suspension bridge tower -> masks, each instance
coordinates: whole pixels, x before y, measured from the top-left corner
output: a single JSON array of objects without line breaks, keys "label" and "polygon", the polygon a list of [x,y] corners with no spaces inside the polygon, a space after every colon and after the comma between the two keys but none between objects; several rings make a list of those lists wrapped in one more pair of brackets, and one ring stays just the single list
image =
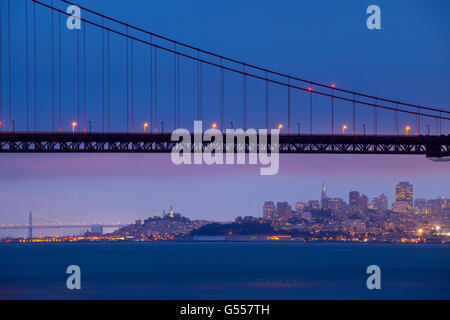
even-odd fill
[{"label": "suspension bridge tower", "polygon": [[32,213],[30,210],[28,218],[28,238],[30,241],[33,237],[32,230]]}]

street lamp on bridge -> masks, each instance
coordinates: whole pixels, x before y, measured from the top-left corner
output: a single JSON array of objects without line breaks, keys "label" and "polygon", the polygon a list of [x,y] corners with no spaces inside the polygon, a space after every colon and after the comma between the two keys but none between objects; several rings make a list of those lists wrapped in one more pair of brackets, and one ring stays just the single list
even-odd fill
[{"label": "street lamp on bridge", "polygon": [[147,127],[149,126],[148,122],[145,122],[143,125],[144,129],[144,133],[146,133]]},{"label": "street lamp on bridge", "polygon": [[405,134],[407,137],[408,133],[408,132],[411,128],[409,125],[405,127]]},{"label": "street lamp on bridge", "polygon": [[283,127],[283,125],[281,124],[278,125],[279,135],[281,131],[281,130]]},{"label": "street lamp on bridge", "polygon": [[72,131],[74,134],[75,130],[76,125],[77,127],[77,122],[72,122]]},{"label": "street lamp on bridge", "polygon": [[345,130],[348,128],[347,125],[343,125],[342,127],[343,135],[345,135]]}]

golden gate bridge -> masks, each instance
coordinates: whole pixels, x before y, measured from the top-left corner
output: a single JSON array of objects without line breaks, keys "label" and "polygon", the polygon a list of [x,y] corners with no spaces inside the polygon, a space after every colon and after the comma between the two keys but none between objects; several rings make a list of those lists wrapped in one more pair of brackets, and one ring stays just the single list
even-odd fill
[{"label": "golden gate bridge", "polygon": [[[181,127],[192,129],[193,120],[201,121],[225,134],[226,129],[243,128],[279,128],[279,153],[393,154],[421,154],[434,159],[445,159],[450,156],[450,111],[446,108],[414,104],[367,94],[282,73],[225,56],[157,34],[66,0],[7,0],[0,6],[2,21],[0,33],[1,88],[0,107],[0,152],[146,152],[159,153],[170,152],[177,143],[171,140],[171,131]],[[65,24],[70,17],[78,20],[82,28],[70,30]],[[67,8],[75,4],[82,13],[77,17]],[[14,97],[12,90],[20,93]],[[209,142],[202,142],[205,149]],[[16,24],[11,26],[12,16]],[[250,149],[246,142],[246,153]]]}]

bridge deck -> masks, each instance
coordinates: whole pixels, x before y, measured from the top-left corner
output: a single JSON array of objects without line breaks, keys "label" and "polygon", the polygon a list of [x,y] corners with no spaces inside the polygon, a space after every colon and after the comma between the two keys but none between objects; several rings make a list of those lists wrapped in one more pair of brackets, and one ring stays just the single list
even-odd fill
[{"label": "bridge deck", "polygon": [[[178,141],[171,141],[171,133],[29,133],[19,132],[11,133],[1,132],[0,137],[0,152],[9,153],[66,153],[70,152],[87,153],[169,153],[176,145]],[[279,153],[295,153],[366,154],[410,154],[425,155],[429,157],[450,157],[450,135],[435,136],[431,135],[407,136],[385,135],[337,135],[281,134],[279,138]],[[239,149],[247,152],[256,150],[246,141]],[[225,143],[225,134],[223,140],[224,151],[230,149]],[[201,149],[205,148],[211,142],[202,142]],[[271,138],[269,134],[268,139],[270,145]],[[194,141],[193,133],[190,141]]]}]

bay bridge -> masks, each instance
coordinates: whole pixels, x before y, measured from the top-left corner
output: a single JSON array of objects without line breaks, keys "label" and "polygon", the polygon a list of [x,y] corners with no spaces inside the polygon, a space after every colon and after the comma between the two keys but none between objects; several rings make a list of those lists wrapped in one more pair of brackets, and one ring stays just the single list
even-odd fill
[{"label": "bay bridge", "polygon": [[[30,211],[28,215],[28,224],[0,224],[0,230],[28,230],[28,239],[33,239],[33,230],[36,229],[91,229],[93,232],[95,229],[112,228],[117,228],[131,224],[129,223],[91,223],[92,224],[79,222],[77,223],[65,223],[34,213]],[[33,216],[37,216],[43,219],[48,223],[44,223],[33,224]],[[50,220],[50,223],[47,222]]]},{"label": "bay bridge", "polygon": [[[164,36],[65,0],[11,0],[1,2],[0,59],[0,153],[63,152],[135,152],[162,153],[171,152],[177,142],[171,141],[171,132],[178,128],[186,128],[192,132],[193,122],[197,120],[225,135],[225,129],[244,128],[279,129],[279,153],[389,154],[420,154],[435,159],[445,159],[450,156],[450,112],[448,108],[410,103],[341,88],[334,83],[326,84],[279,72],[193,46]],[[77,23],[81,26],[70,28],[70,21]]]}]

